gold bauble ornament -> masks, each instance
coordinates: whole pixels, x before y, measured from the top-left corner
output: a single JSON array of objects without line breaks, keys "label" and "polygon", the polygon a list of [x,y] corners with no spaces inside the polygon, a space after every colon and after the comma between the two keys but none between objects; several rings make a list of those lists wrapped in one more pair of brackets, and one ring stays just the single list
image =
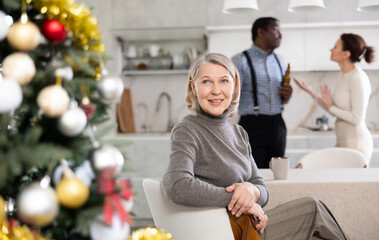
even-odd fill
[{"label": "gold bauble ornament", "polygon": [[19,21],[15,23],[10,27],[7,38],[9,43],[14,49],[22,51],[30,51],[34,49],[38,46],[39,43],[41,38],[41,34],[38,27],[33,22],[26,20],[25,22],[23,21]]},{"label": "gold bauble ornament", "polygon": [[82,181],[75,177],[64,177],[59,183],[56,188],[56,190],[58,197],[60,203],[64,206],[68,208],[78,208],[82,206],[88,199],[89,195],[89,190],[88,186],[83,183]]},{"label": "gold bauble ornament", "polygon": [[6,229],[2,228],[3,232],[8,232],[8,233],[3,235],[3,237],[0,233],[0,239],[3,240],[47,240],[49,239],[45,238],[38,233],[37,233],[35,229],[31,230],[27,225],[23,225],[21,226],[17,224],[12,225],[8,224],[9,225]]},{"label": "gold bauble ornament", "polygon": [[7,78],[15,81],[21,85],[24,85],[30,82],[36,73],[36,69],[33,61],[28,54],[20,52],[16,52],[11,54],[4,59],[3,64],[3,75]]},{"label": "gold bauble ornament", "polygon": [[141,228],[133,232],[131,236],[129,236],[127,240],[173,240],[173,238],[171,234],[170,233],[166,233],[163,231],[162,231],[159,229],[151,227],[146,227],[148,228]]},{"label": "gold bauble ornament", "polygon": [[57,84],[55,85],[48,86],[42,89],[38,95],[37,100],[38,105],[44,112],[47,116],[52,117],[58,117],[62,115],[68,108],[69,107],[70,99],[68,94],[66,90],[61,86]]},{"label": "gold bauble ornament", "polygon": [[49,224],[54,220],[57,215],[59,211],[59,205],[57,196],[54,190],[47,184],[43,184],[44,179],[40,182],[36,182],[29,185],[24,189],[22,190],[17,199],[17,210],[18,218],[23,222],[35,226],[41,227],[45,226]]}]

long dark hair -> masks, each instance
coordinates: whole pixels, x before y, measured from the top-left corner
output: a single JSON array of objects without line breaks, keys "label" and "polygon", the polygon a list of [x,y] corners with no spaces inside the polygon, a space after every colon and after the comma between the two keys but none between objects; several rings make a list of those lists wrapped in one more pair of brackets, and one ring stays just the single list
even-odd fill
[{"label": "long dark hair", "polygon": [[340,36],[340,38],[342,42],[342,47],[344,51],[350,51],[351,54],[350,57],[351,62],[355,63],[356,62],[360,62],[363,57],[367,63],[369,63],[373,62],[375,57],[374,55],[374,51],[373,47],[369,46],[366,45],[366,43],[362,37],[356,34],[350,33],[345,33]]}]

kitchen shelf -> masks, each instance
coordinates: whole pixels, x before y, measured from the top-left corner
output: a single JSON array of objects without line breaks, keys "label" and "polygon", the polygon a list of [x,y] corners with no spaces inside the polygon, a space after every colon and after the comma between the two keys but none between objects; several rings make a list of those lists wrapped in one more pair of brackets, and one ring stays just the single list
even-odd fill
[{"label": "kitchen shelf", "polygon": [[152,28],[130,29],[132,28],[126,29],[112,29],[111,32],[116,36],[121,38],[125,41],[136,41],[145,40],[149,41],[180,40],[184,39],[189,40],[204,39],[206,32],[205,27],[199,26],[194,26],[192,27],[170,28],[171,27],[161,28]]},{"label": "kitchen shelf", "polygon": [[[173,60],[171,56],[167,55],[166,56],[162,56],[152,57],[148,56],[140,57],[127,57],[123,58],[125,59],[124,67],[123,71],[133,71],[140,70],[138,71],[144,70],[148,71],[155,70],[167,70],[172,69]],[[142,67],[142,69],[139,68]],[[181,67],[184,68],[186,67]],[[180,69],[182,68],[177,68]]]},{"label": "kitchen shelf", "polygon": [[[117,41],[119,46],[118,51],[119,59],[121,60],[120,69],[124,76],[143,76],[166,75],[187,75],[190,64],[197,55],[207,51],[207,39],[205,27],[201,26],[195,26],[191,27],[171,28],[153,28],[131,29],[112,29],[112,33]],[[159,46],[159,52],[158,57],[151,53],[150,47],[154,45]]]}]

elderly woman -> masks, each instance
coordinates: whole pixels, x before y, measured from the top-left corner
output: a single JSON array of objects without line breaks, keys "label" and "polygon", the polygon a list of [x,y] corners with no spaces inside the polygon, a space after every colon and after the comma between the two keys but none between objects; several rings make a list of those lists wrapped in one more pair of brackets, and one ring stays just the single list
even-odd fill
[{"label": "elderly woman", "polygon": [[197,58],[191,66],[188,80],[186,98],[187,108],[191,113],[173,128],[171,136],[171,147],[170,162],[167,170],[162,179],[162,187],[167,198],[178,204],[196,207],[226,207],[235,239],[289,239],[293,240],[316,239],[346,239],[345,235],[325,205],[316,199],[312,198],[300,198],[267,211],[267,216],[262,209],[267,203],[270,195],[253,159],[247,133],[239,125],[228,122],[228,117],[235,113],[239,104],[240,85],[238,72],[232,62],[225,56],[215,53],[208,53]]}]

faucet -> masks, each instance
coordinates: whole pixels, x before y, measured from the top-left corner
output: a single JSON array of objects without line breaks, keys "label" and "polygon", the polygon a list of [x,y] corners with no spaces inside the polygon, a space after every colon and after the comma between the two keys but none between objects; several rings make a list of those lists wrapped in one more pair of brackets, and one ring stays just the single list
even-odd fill
[{"label": "faucet", "polygon": [[148,106],[144,103],[140,103],[136,106],[139,107],[140,107],[145,110],[145,122],[142,126],[142,128],[143,130],[144,128],[145,132],[150,132],[150,127],[148,115]]},{"label": "faucet", "polygon": [[171,98],[168,93],[164,92],[163,92],[159,95],[156,107],[156,112],[158,112],[160,108],[160,103],[162,98],[165,97],[167,98],[168,104],[168,117],[167,128],[167,132],[170,132],[174,125],[174,123],[171,119]]}]

